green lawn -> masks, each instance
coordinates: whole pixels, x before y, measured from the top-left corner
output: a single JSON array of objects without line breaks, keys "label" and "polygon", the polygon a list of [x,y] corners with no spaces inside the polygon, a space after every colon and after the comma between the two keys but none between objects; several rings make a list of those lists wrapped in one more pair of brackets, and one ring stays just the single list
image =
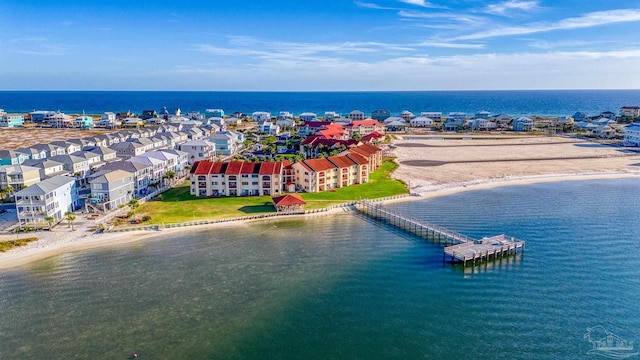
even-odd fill
[{"label": "green lawn", "polygon": [[[162,194],[162,199],[147,202],[136,209],[134,214],[138,219],[147,214],[150,218],[145,224],[177,223],[198,220],[235,217],[263,213],[276,212],[270,196],[250,197],[222,197],[218,198],[196,197],[190,195],[188,182],[185,183]],[[315,209],[359,199],[385,197],[408,193],[408,189],[403,182],[391,179],[391,173],[399,166],[391,161],[385,161],[381,167],[370,175],[370,183],[362,184],[320,193],[307,193],[301,194],[307,203],[307,209]]]}]

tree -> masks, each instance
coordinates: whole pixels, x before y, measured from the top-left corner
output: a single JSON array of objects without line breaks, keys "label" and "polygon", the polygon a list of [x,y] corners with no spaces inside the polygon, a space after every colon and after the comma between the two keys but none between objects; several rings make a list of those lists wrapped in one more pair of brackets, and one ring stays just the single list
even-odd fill
[{"label": "tree", "polygon": [[49,229],[50,232],[52,228],[52,224],[54,221],[55,220],[54,217],[50,216],[48,216],[43,219],[48,223]]},{"label": "tree", "polygon": [[70,228],[71,226],[71,230],[74,231],[73,226],[73,221],[77,220],[76,219],[76,216],[74,215],[72,211],[67,211],[65,214],[66,219],[68,222]]},{"label": "tree", "polygon": [[133,198],[135,199],[131,199],[128,203],[129,206],[133,209],[137,208],[139,206],[139,202],[137,198]]},{"label": "tree", "polygon": [[169,180],[171,183],[176,176],[176,173],[174,171],[170,170],[163,175],[163,180]]},{"label": "tree", "polygon": [[4,189],[9,196],[12,195],[15,190],[13,186],[11,185],[7,185]]}]

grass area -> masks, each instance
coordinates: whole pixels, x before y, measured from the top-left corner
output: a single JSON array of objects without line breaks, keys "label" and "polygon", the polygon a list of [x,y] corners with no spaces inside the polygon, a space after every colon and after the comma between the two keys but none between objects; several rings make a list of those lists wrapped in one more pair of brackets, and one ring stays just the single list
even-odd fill
[{"label": "grass area", "polygon": [[[147,215],[151,218],[143,224],[176,223],[209,219],[228,218],[255,214],[276,212],[270,196],[250,197],[222,197],[218,198],[196,197],[190,195],[189,183],[185,182],[179,186],[169,190],[163,194],[161,199],[150,201],[138,207],[135,211],[135,217],[140,218]],[[406,186],[402,181],[392,179],[391,174],[399,166],[391,161],[385,161],[380,168],[370,175],[370,182],[366,184],[361,184],[320,193],[306,193],[301,195],[307,202],[307,209],[315,209],[359,199],[384,197],[409,193]]]},{"label": "grass area", "polygon": [[29,243],[35,241],[39,240],[38,239],[37,237],[30,237],[28,238],[20,239],[16,240],[4,241],[0,242],[0,252],[6,252],[10,250],[18,247],[25,246]]}]

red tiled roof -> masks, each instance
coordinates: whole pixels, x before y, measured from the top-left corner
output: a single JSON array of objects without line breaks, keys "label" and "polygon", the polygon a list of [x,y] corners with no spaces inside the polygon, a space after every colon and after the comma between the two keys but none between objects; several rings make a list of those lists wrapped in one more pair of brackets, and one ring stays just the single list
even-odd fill
[{"label": "red tiled roof", "polygon": [[259,164],[257,163],[248,162],[244,162],[241,169],[241,174],[252,174],[255,172],[255,168],[259,166]]},{"label": "red tiled roof", "polygon": [[364,127],[371,126],[379,126],[380,124],[380,122],[376,120],[370,119],[367,119],[363,120],[356,120],[352,121],[351,125],[355,127],[360,126],[366,126]]},{"label": "red tiled roof", "polygon": [[262,163],[261,164],[259,174],[262,175],[270,175],[274,174],[275,164],[277,163],[273,162],[264,162]]},{"label": "red tiled roof", "polygon": [[333,156],[328,158],[328,160],[335,164],[337,167],[341,168],[345,168],[350,167],[356,164],[354,161],[345,156]]},{"label": "red tiled roof", "polygon": [[299,195],[295,194],[288,194],[286,195],[280,196],[272,198],[273,201],[276,206],[285,206],[298,205],[302,205],[306,204],[306,200],[305,202]]},{"label": "red tiled roof", "polygon": [[234,162],[230,162],[226,163],[228,164],[226,169],[225,174],[235,175],[239,175],[240,174],[243,163],[244,162],[238,162],[232,161]]},{"label": "red tiled roof", "polygon": [[317,159],[312,159],[304,160],[303,162],[312,169],[312,170],[317,172],[331,169],[336,168],[336,166],[328,160],[325,158],[321,158]]},{"label": "red tiled roof", "polygon": [[369,160],[365,157],[361,155],[356,152],[349,152],[345,155],[348,157],[353,161],[359,165],[367,165],[369,164]]},{"label": "red tiled roof", "polygon": [[302,127],[315,128],[319,128],[325,126],[331,125],[333,123],[329,122],[317,121],[312,121],[310,122],[305,122],[302,126]]}]

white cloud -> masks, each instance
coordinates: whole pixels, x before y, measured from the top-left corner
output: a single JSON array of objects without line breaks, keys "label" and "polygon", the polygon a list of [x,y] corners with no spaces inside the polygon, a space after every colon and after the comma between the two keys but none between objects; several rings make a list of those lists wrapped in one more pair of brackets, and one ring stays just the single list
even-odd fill
[{"label": "white cloud", "polygon": [[594,27],[610,24],[628,22],[635,22],[640,21],[640,9],[621,9],[588,13],[578,17],[564,19],[554,23],[534,23],[523,26],[513,27],[500,27],[454,38],[457,40],[469,40],[518,35],[529,34],[561,30],[565,30]]},{"label": "white cloud", "polygon": [[421,6],[419,7],[434,8],[439,7],[425,0],[397,0],[400,1],[400,2],[412,5]]},{"label": "white cloud", "polygon": [[480,17],[463,14],[455,13],[437,12],[439,13],[428,13],[416,11],[410,11],[402,10],[398,12],[399,16],[407,18],[420,19],[439,19],[454,20],[458,25],[460,22],[473,23],[477,23],[484,22],[484,19]]},{"label": "white cloud", "polygon": [[386,7],[379,5],[375,3],[364,2],[358,1],[354,1],[355,5],[361,8],[375,9],[382,10],[397,10],[396,8]]},{"label": "white cloud", "polygon": [[528,11],[538,9],[538,1],[524,0],[509,0],[500,3],[492,4],[488,5],[484,10],[484,12],[501,15],[505,15],[506,12],[511,10]]}]

